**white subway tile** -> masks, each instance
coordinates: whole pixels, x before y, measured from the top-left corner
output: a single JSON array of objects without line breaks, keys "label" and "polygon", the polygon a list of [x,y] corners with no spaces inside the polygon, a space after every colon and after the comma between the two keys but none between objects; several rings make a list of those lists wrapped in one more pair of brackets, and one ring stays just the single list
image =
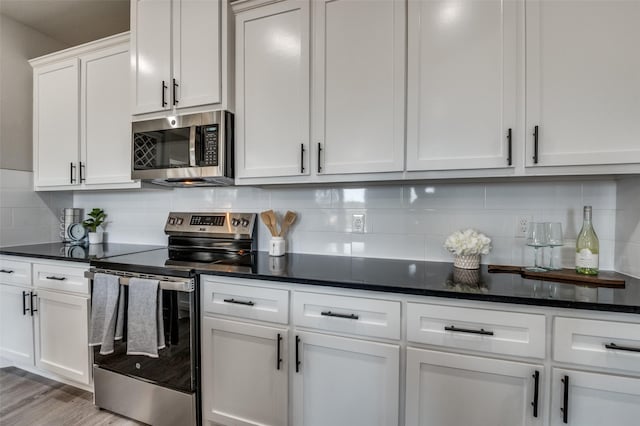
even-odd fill
[{"label": "white subway tile", "polygon": [[399,209],[403,207],[402,200],[403,195],[401,186],[378,186],[354,188],[340,188],[333,191],[334,197],[332,201],[332,207],[337,208],[350,208],[352,209],[365,208]]},{"label": "white subway tile", "polygon": [[275,210],[277,209],[294,210],[306,208],[330,208],[332,202],[333,190],[325,188],[324,189],[316,188],[305,189],[299,188],[278,188],[270,190],[271,208]]},{"label": "white subway tile", "polygon": [[486,208],[491,209],[536,209],[540,210],[549,209],[557,209],[582,208],[582,187],[580,183],[564,182],[555,183],[551,182],[523,183],[517,183],[500,183],[487,185],[486,196]]},{"label": "white subway tile", "polygon": [[352,256],[362,257],[383,258],[406,259],[423,260],[425,257],[425,237],[421,235],[393,234],[352,234]]},{"label": "white subway tile", "polygon": [[606,181],[600,180],[602,181],[590,181],[583,183],[582,187],[583,201],[582,200],[583,205],[591,205],[595,211],[595,209],[616,209],[616,182],[612,180]]},{"label": "white subway tile", "polygon": [[485,207],[485,186],[478,184],[434,184],[432,185],[409,185],[403,186],[403,203],[405,207],[427,209],[432,208],[437,208],[444,209],[448,208],[459,209],[481,209]]},{"label": "white subway tile", "polygon": [[288,243],[287,252],[314,254],[339,255],[346,256],[351,256],[351,245],[350,234],[327,232],[296,232],[292,237],[288,239]]}]

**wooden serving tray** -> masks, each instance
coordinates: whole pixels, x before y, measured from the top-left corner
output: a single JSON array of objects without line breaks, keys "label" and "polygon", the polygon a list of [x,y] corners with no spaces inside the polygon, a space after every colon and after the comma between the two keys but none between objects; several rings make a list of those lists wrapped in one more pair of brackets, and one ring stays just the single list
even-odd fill
[{"label": "wooden serving tray", "polygon": [[577,274],[574,269],[564,269],[555,271],[537,272],[527,271],[523,266],[499,265],[488,265],[488,273],[508,273],[519,274],[524,278],[587,286],[596,287],[625,288],[625,280],[621,278],[621,275],[610,271],[602,271],[597,275],[593,276]]}]

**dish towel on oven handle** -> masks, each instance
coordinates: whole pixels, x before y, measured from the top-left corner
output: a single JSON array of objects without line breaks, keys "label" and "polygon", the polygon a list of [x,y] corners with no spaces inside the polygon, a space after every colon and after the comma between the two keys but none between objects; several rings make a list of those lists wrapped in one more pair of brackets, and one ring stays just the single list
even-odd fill
[{"label": "dish towel on oven handle", "polygon": [[135,278],[129,278],[129,292],[127,316],[127,355],[144,355],[154,358],[158,358],[158,350],[165,348],[164,330],[162,316],[162,298],[158,280]]},{"label": "dish towel on oven handle", "polygon": [[[100,346],[100,355],[107,355],[114,352],[114,338],[117,338],[116,331],[118,321],[123,321],[117,316],[121,304],[124,308],[124,292],[120,290],[119,276],[100,273],[96,273],[93,282],[92,305],[89,333],[89,346]],[[122,338],[122,331],[120,331],[120,338]]]}]

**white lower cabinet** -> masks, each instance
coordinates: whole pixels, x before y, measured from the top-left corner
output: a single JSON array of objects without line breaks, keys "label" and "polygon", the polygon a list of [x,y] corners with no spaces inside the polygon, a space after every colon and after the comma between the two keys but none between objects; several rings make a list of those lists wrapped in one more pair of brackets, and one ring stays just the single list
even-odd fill
[{"label": "white lower cabinet", "polygon": [[358,426],[385,426],[398,424],[399,388],[399,346],[308,332],[296,332],[294,344],[294,354],[291,358],[293,379],[293,425],[298,426]]},{"label": "white lower cabinet", "polygon": [[476,426],[526,426],[543,424],[542,397],[544,370],[542,366],[533,364],[419,349],[409,347],[407,351],[406,392],[406,426],[451,426],[455,425]]},{"label": "white lower cabinet", "polygon": [[208,317],[204,317],[202,325],[202,377],[203,389],[202,402],[205,420],[214,424],[245,426],[287,425],[288,416],[288,387],[287,328],[257,325]]},{"label": "white lower cabinet", "polygon": [[19,270],[13,266],[11,275],[21,272],[20,277],[28,277],[28,282],[20,281],[21,285],[6,284],[8,280],[2,277],[0,287],[0,356],[16,365],[52,373],[58,377],[85,385],[91,384],[90,366],[91,360],[88,343],[89,304],[90,300],[87,280],[83,277],[85,266],[64,262],[49,261],[33,263],[0,259],[0,263],[10,262],[14,266],[19,264],[28,266]]},{"label": "white lower cabinet", "polygon": [[4,284],[0,284],[0,356],[15,363],[17,365],[34,365],[33,321],[30,306],[31,288],[19,287]]},{"label": "white lower cabinet", "polygon": [[89,364],[88,329],[88,309],[89,301],[86,297],[82,297],[42,290],[37,290],[37,300],[32,308],[38,309],[34,316],[35,320],[36,352],[36,366],[40,369],[48,371],[84,384],[90,384]]},{"label": "white lower cabinet", "polygon": [[551,425],[597,426],[604,425],[627,426],[635,426],[639,424],[640,414],[640,378],[635,378],[606,374],[594,373],[565,369],[554,368],[552,377]]}]

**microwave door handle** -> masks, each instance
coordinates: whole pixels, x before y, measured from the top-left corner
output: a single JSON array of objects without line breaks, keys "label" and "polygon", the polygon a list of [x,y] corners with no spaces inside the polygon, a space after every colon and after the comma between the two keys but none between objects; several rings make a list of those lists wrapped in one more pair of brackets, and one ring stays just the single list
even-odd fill
[{"label": "microwave door handle", "polygon": [[191,126],[190,128],[189,145],[189,163],[190,167],[195,167],[197,166],[196,161],[196,126]]}]

